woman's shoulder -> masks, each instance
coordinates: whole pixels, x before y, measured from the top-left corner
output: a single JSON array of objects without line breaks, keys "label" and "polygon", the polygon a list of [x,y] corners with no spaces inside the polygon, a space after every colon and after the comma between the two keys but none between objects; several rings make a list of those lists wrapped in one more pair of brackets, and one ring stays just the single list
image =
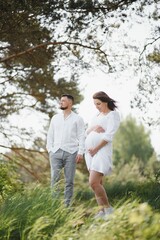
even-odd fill
[{"label": "woman's shoulder", "polygon": [[108,117],[110,117],[115,119],[119,121],[120,121],[120,115],[118,111],[114,110],[115,111],[110,111],[110,114],[109,112]]}]

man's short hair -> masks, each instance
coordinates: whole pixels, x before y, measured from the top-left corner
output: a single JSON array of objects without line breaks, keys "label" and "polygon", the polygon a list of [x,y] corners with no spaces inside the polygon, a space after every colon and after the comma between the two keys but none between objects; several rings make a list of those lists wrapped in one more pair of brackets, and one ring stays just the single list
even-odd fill
[{"label": "man's short hair", "polygon": [[72,95],[68,94],[64,94],[60,96],[63,97],[67,97],[67,98],[72,100],[73,103],[74,101],[74,97]]}]

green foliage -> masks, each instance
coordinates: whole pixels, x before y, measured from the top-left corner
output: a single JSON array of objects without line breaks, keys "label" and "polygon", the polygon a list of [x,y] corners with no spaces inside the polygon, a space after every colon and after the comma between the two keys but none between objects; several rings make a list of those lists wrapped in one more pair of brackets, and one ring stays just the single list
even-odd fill
[{"label": "green foliage", "polygon": [[157,50],[154,51],[154,52],[148,55],[147,59],[150,61],[154,62],[158,64],[160,63],[160,52]]},{"label": "green foliage", "polygon": [[130,181],[126,182],[114,182],[113,184],[109,183],[111,184],[106,183],[106,188],[111,200],[115,204],[120,200],[118,199],[123,199],[123,202],[129,199],[135,200],[138,199],[140,203],[146,202],[154,209],[160,209],[159,197],[160,199],[159,192],[160,184],[155,182],[153,183],[149,181],[145,181],[141,182],[137,181],[135,182]]},{"label": "green foliage", "polygon": [[[160,196],[159,192],[160,186],[159,176],[160,162],[158,162],[157,167],[157,172],[155,169],[155,173],[146,171],[143,175],[140,171],[140,168],[138,162],[131,165],[127,164],[120,169],[118,168],[113,171],[112,175],[107,178],[104,183],[108,195],[110,200],[111,204],[118,205],[123,203],[129,199],[135,200],[138,199],[140,203],[147,202],[154,209],[160,209]],[[83,179],[76,178],[76,193],[75,197],[76,201],[81,200],[84,204],[88,205],[88,200],[91,206],[97,205],[94,199],[94,195],[91,189],[86,189],[86,183],[88,186],[88,178],[87,181],[84,175]]]},{"label": "green foliage", "polygon": [[148,162],[153,153],[153,148],[151,144],[149,133],[145,131],[144,126],[141,124],[137,124],[135,119],[130,116],[128,116],[121,124],[116,135],[114,143],[114,161],[115,165],[116,165],[120,164],[121,166],[126,163],[128,163],[135,160],[136,159],[142,163],[142,165],[143,165]]},{"label": "green foliage", "polygon": [[35,142],[34,149],[34,150],[22,148],[12,148],[12,151],[6,154],[4,158],[8,163],[8,159],[15,165],[21,179],[23,183],[36,182],[41,182],[45,183],[49,181],[50,173],[49,160],[48,153],[44,150],[43,152],[43,149],[45,149],[45,142],[40,139],[37,138]]},{"label": "green foliage", "polygon": [[144,176],[152,182],[155,182],[160,184],[160,161],[156,159],[158,158],[157,157],[154,153],[153,155],[148,162],[145,168],[144,175]]},{"label": "green foliage", "polygon": [[109,221],[99,224],[95,225],[91,225],[87,230],[83,239],[92,239],[103,240],[107,239],[111,240],[114,239],[119,240],[119,239],[123,240],[128,239],[132,240],[136,239],[143,240],[151,239],[156,240],[160,235],[158,226],[159,220],[159,214],[157,213],[153,213],[150,207],[146,204],[140,204],[140,205],[136,202],[132,202],[134,203],[126,203],[115,211],[115,214],[109,218]]},{"label": "green foliage", "polygon": [[18,175],[17,172],[16,168],[12,165],[5,162],[1,160],[0,163],[0,202],[5,199],[9,196],[16,192],[21,191],[23,186],[21,181],[20,180]]},{"label": "green foliage", "polygon": [[[156,175],[154,175],[159,168],[159,163],[157,163],[149,175],[142,176],[138,172],[138,167],[133,165],[130,169],[127,166],[120,170],[119,177],[115,169],[112,175],[105,180],[105,187],[111,203],[115,209],[114,214],[109,217],[108,221],[95,220],[94,215],[97,211],[97,205],[93,194],[88,185],[88,174],[83,174],[77,169],[75,183],[75,191],[72,208],[65,208],[63,200],[64,196],[62,191],[58,198],[53,198],[50,188],[45,185],[40,185],[37,183],[27,184],[23,191],[16,191],[11,195],[7,195],[0,205],[0,240],[48,240],[55,239],[59,240],[68,239],[105,239],[118,239],[158,240],[160,236],[159,228],[160,210],[159,191],[160,187],[160,183]],[[153,166],[151,161],[149,163],[150,167]],[[139,165],[138,162],[134,164]]]},{"label": "green foliage", "polygon": [[[5,201],[0,208],[0,239],[5,240],[46,240],[55,239],[59,240],[68,239],[111,239],[134,239],[142,240],[151,239],[156,240],[160,237],[159,226],[159,221],[160,213],[151,208],[149,204],[145,202],[140,203],[140,202],[135,195],[128,195],[128,198],[123,197],[125,190],[125,185],[121,191],[121,195],[114,201],[115,210],[114,214],[109,217],[108,221],[96,220],[94,218],[97,208],[93,207],[94,202],[91,199],[83,202],[79,199],[75,199],[73,207],[69,209],[64,207],[62,198],[56,199],[52,198],[50,190],[44,186],[37,185],[24,190],[23,194],[17,193]],[[117,191],[115,185],[109,191],[109,195]],[[147,190],[148,186],[142,185],[141,191]],[[87,191],[86,186],[83,192]],[[148,193],[151,189],[151,186],[148,190]]]},{"label": "green foliage", "polygon": [[[16,194],[5,202],[1,207],[0,222],[0,239],[32,239],[30,240],[37,239],[49,239],[49,236],[53,235],[59,228],[64,228],[64,226],[69,226],[74,223],[73,221],[73,217],[75,213],[71,214],[72,216],[69,215],[68,209],[64,208],[63,203],[60,199],[52,199],[50,190],[47,187],[46,189],[39,186],[28,190],[27,190],[22,194]],[[76,219],[81,218],[81,214]],[[81,212],[80,209],[77,214]]]}]

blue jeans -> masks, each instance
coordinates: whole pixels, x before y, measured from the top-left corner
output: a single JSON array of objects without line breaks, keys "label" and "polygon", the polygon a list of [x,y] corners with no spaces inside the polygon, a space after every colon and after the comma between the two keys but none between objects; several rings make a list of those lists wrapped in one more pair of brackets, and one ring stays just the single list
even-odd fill
[{"label": "blue jeans", "polygon": [[55,152],[56,153],[50,152],[49,155],[51,170],[51,185],[52,189],[54,188],[56,183],[60,180],[60,176],[62,168],[64,168],[65,184],[65,189],[64,193],[65,197],[65,202],[66,206],[69,206],[73,195],[74,180],[76,167],[76,160],[77,152],[76,152],[72,154],[67,152],[60,149]]}]

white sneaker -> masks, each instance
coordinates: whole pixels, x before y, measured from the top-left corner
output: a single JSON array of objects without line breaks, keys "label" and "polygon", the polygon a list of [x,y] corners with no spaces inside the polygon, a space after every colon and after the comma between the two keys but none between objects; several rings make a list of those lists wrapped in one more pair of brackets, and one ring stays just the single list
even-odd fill
[{"label": "white sneaker", "polygon": [[114,212],[114,211],[113,207],[108,207],[110,208],[104,208],[105,215],[106,214],[110,214]]},{"label": "white sneaker", "polygon": [[106,220],[108,219],[109,215],[113,213],[114,211],[113,207],[108,207],[110,208],[105,208],[104,210],[104,214],[103,219]]},{"label": "white sneaker", "polygon": [[102,210],[98,212],[94,217],[96,219],[103,219],[105,215],[105,212]]},{"label": "white sneaker", "polygon": [[97,213],[94,217],[96,219],[102,219],[107,220],[109,215],[113,213],[114,211],[113,207],[108,207],[110,208],[105,208]]}]

